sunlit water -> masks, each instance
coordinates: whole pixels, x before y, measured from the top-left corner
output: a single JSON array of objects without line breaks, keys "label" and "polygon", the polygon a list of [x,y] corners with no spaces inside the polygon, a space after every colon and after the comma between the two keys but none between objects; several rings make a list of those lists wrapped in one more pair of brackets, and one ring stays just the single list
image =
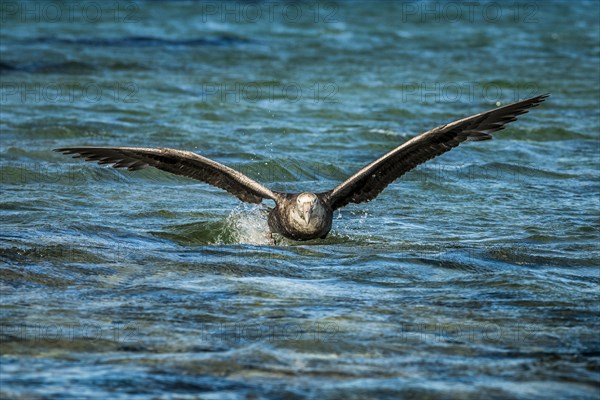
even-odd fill
[{"label": "sunlit water", "polygon": [[[476,3],[471,14],[463,3],[347,3],[282,3],[270,11],[267,3],[161,2],[111,2],[99,18],[87,2],[79,2],[69,15],[64,2],[2,2],[1,57],[1,294],[1,397],[14,398],[213,398],[597,398],[599,388],[598,287],[600,10],[597,2]],[[370,161],[415,135],[439,124],[524,97],[549,92],[553,97],[488,142],[467,144],[405,175],[371,203],[348,206],[336,214],[329,238],[311,242],[269,241],[265,206],[243,205],[220,189],[153,170],[130,173],[85,163],[51,152],[52,148],[79,145],[161,146],[193,150],[238,169],[278,191],[328,190]]]}]

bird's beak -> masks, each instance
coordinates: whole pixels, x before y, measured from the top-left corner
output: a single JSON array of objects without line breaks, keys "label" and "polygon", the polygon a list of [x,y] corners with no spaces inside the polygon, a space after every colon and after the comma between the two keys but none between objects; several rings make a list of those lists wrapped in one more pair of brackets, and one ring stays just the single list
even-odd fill
[{"label": "bird's beak", "polygon": [[311,203],[307,202],[306,202],[302,204],[302,208],[303,216],[304,221],[308,224],[310,223],[311,215]]}]

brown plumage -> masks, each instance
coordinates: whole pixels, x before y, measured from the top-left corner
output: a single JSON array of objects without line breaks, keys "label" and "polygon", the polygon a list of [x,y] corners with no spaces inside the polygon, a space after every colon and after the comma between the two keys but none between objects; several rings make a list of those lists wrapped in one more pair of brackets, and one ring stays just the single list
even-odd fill
[{"label": "brown plumage", "polygon": [[241,173],[219,163],[191,152],[164,148],[92,147],[61,148],[54,150],[66,154],[73,154],[88,161],[96,161],[100,164],[111,164],[116,168],[136,170],[151,166],[168,172],[193,178],[226,190],[245,202],[258,203],[266,199],[275,200],[276,206],[269,213],[269,224],[271,231],[295,240],[306,240],[325,237],[331,229],[333,211],[351,203],[359,203],[372,200],[392,182],[418,165],[446,152],[466,141],[478,141],[492,139],[491,133],[504,129],[505,125],[516,120],[518,116],[544,101],[549,95],[542,95],[517,102],[437,127],[408,141],[369,164],[332,190],[316,194],[308,192],[297,194],[283,193],[272,191]]},{"label": "brown plumage", "polygon": [[323,194],[334,210],[351,203],[360,203],[374,199],[382,190],[395,180],[418,165],[446,152],[466,141],[478,141],[492,139],[491,133],[504,129],[505,125],[516,120],[519,115],[527,113],[529,108],[535,107],[546,99],[549,95],[542,95],[481,113],[444,125],[439,126],[408,141],[369,164],[332,190]]},{"label": "brown plumage", "polygon": [[76,154],[75,158],[83,158],[87,161],[96,161],[100,164],[113,164],[113,168],[126,168],[131,171],[139,170],[151,166],[167,172],[188,177],[202,181],[225,190],[234,195],[244,202],[259,203],[264,199],[277,199],[276,194],[260,184],[241,173],[219,163],[191,152],[165,148],[139,148],[117,147],[75,147],[73,148],[61,148],[54,150],[66,154]]}]

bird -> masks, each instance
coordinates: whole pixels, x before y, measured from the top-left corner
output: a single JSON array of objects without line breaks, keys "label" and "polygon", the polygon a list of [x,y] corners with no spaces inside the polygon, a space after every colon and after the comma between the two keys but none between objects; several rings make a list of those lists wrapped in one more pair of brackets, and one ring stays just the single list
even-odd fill
[{"label": "bird", "polygon": [[238,171],[220,163],[193,152],[167,148],[99,147],[68,147],[53,149],[58,152],[102,164],[109,164],[116,168],[127,168],[130,172],[151,166],[164,171],[198,180],[225,190],[244,202],[259,204],[264,200],[274,200],[275,206],[268,212],[268,224],[271,236],[275,233],[292,240],[301,241],[326,238],[332,227],[333,212],[351,203],[361,203],[373,200],[391,183],[412,169],[468,141],[482,141],[492,139],[492,133],[502,130],[506,125],[545,101],[549,94],[542,94],[438,126],[407,141],[364,167],[331,190],[324,192],[289,193],[273,191]]}]

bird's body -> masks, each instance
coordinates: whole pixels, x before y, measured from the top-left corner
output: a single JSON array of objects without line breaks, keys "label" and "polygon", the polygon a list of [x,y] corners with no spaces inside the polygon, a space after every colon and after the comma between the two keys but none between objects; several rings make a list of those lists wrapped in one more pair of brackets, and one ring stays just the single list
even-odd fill
[{"label": "bird's body", "polygon": [[492,139],[491,133],[504,129],[506,124],[516,120],[518,115],[526,113],[529,108],[539,105],[549,95],[541,95],[478,114],[437,127],[408,141],[369,164],[332,190],[320,193],[285,193],[273,191],[239,172],[222,164],[191,152],[164,148],[92,147],[59,148],[55,150],[66,154],[70,154],[103,164],[111,164],[116,168],[126,168],[136,170],[151,166],[168,172],[193,178],[226,190],[245,202],[259,203],[266,199],[275,200],[276,206],[269,212],[268,223],[271,231],[293,240],[307,240],[326,237],[331,229],[334,211],[350,203],[359,203],[372,200],[388,185],[413,168],[467,141],[478,141]]},{"label": "bird's body", "polygon": [[313,193],[303,193],[299,194],[284,194],[287,199],[278,201],[276,207],[271,210],[267,221],[272,232],[280,234],[290,239],[297,240],[308,240],[316,238],[325,238],[331,229],[333,217],[333,211],[324,199]]}]

